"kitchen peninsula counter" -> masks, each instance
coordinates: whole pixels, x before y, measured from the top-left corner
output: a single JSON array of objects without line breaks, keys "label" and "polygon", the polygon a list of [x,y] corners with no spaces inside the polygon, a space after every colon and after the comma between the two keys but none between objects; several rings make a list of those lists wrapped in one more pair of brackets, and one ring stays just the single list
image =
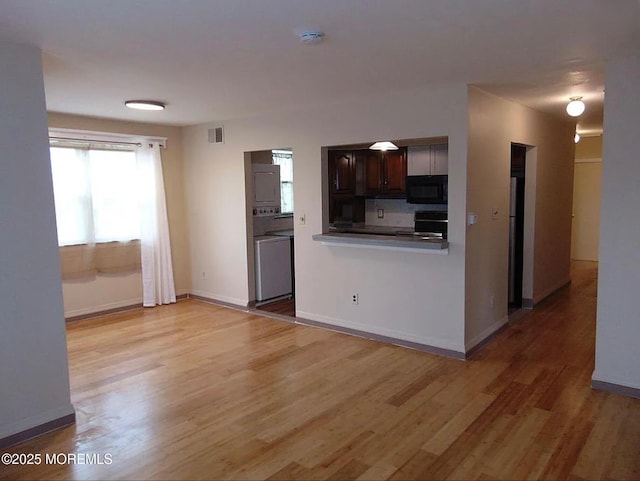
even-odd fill
[{"label": "kitchen peninsula counter", "polygon": [[385,226],[356,225],[352,226],[341,226],[331,227],[327,233],[312,235],[313,240],[329,246],[338,246],[392,249],[418,251],[427,253],[448,254],[448,241],[433,236],[415,234],[414,228]]}]

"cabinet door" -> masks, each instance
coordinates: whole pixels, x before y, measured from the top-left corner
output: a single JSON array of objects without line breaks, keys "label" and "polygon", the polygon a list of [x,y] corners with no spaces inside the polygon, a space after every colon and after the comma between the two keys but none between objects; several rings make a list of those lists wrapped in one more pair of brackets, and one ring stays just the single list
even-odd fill
[{"label": "cabinet door", "polygon": [[365,201],[364,197],[358,197],[348,194],[334,194],[330,196],[330,203],[329,220],[330,224],[343,222],[350,223],[356,222],[357,223],[365,221]]},{"label": "cabinet door", "polygon": [[431,175],[448,175],[448,144],[436,144],[431,146]]},{"label": "cabinet door", "polygon": [[365,194],[377,194],[382,192],[384,185],[383,156],[381,152],[377,151],[368,151],[365,153],[364,166],[365,188]]},{"label": "cabinet door", "polygon": [[407,170],[406,153],[404,149],[402,149],[395,151],[387,151],[384,155],[384,167],[385,171],[384,180],[384,192],[390,194],[404,194],[406,191],[406,180]]},{"label": "cabinet door", "polygon": [[355,150],[354,153],[354,163],[355,165],[354,170],[355,186],[354,191],[356,196],[363,196],[365,193],[365,164],[366,160],[365,151],[361,150]]},{"label": "cabinet door", "polygon": [[276,171],[255,171],[253,174],[254,206],[279,204],[281,200],[280,197],[280,177]]},{"label": "cabinet door", "polygon": [[431,169],[431,153],[428,145],[421,145],[419,146],[409,146],[407,152],[407,175],[430,175]]},{"label": "cabinet door", "polygon": [[354,164],[353,162],[354,158],[352,152],[340,151],[329,151],[329,170],[331,186],[331,191],[334,193],[353,193],[354,187]]}]

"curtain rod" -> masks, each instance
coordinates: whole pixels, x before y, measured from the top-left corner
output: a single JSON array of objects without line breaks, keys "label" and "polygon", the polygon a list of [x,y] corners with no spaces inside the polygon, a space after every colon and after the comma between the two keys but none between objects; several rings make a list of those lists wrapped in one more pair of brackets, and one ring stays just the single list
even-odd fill
[{"label": "curtain rod", "polygon": [[131,145],[140,147],[142,144],[138,142],[109,141],[105,140],[91,139],[81,139],[60,137],[54,136],[50,136],[49,139],[52,140],[66,141],[68,142],[86,144],[91,143],[95,143],[115,145]]},{"label": "curtain rod", "polygon": [[[87,144],[98,144],[115,145],[119,145],[134,146],[141,147],[143,144],[139,142],[133,142],[117,141],[94,139],[84,139],[70,138],[54,136],[50,136],[49,139],[63,141],[72,143]],[[165,148],[163,143],[159,142],[159,147]]]}]

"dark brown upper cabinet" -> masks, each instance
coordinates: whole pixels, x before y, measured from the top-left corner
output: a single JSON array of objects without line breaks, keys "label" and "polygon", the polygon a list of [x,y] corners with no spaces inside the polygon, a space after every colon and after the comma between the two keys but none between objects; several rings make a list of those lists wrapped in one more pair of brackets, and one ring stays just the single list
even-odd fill
[{"label": "dark brown upper cabinet", "polygon": [[353,194],[355,190],[355,155],[353,151],[329,151],[328,157],[329,163],[329,172],[330,192],[336,194]]},{"label": "dark brown upper cabinet", "polygon": [[398,150],[392,151],[367,151],[364,155],[364,163],[365,195],[404,195],[406,191],[407,159],[405,147]]}]

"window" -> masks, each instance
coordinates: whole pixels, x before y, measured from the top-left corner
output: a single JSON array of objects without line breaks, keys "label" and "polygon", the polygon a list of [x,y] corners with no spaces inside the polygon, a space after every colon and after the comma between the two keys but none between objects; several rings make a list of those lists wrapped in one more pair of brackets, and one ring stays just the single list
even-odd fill
[{"label": "window", "polygon": [[140,238],[136,160],[135,152],[130,150],[65,147],[51,146],[50,151],[59,246],[100,243],[115,241],[127,241]]},{"label": "window", "polygon": [[281,213],[293,213],[294,209],[293,184],[293,168],[292,151],[288,150],[273,150],[272,155],[273,163],[280,166],[281,196]]}]

